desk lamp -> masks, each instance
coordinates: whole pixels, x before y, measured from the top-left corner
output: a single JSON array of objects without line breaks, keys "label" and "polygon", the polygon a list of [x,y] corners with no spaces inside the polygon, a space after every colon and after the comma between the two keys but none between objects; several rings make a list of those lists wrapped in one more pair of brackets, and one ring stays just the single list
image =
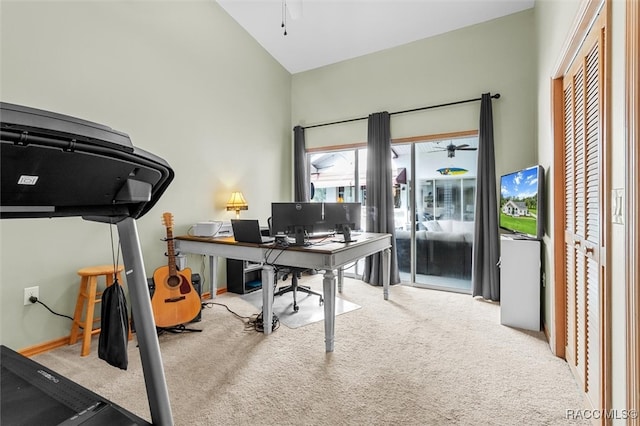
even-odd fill
[{"label": "desk lamp", "polygon": [[227,203],[226,208],[227,211],[234,211],[235,209],[236,215],[236,219],[239,219],[240,210],[248,210],[248,205],[241,192],[237,191],[232,193],[230,198]]}]

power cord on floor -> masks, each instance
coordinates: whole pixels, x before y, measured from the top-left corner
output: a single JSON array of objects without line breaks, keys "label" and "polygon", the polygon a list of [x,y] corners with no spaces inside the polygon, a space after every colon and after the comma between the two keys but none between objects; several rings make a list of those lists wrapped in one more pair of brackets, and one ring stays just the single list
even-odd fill
[{"label": "power cord on floor", "polygon": [[171,333],[176,334],[188,332],[202,332],[202,330],[201,329],[197,329],[189,328],[184,324],[180,324],[172,327],[156,327],[156,332],[158,336],[159,336],[165,333]]},{"label": "power cord on floor", "polygon": [[50,308],[44,303],[40,301],[37,297],[33,296],[30,296],[29,299],[30,302],[36,304],[34,303],[38,303],[43,306],[53,314],[62,317],[67,318],[73,321],[73,318],[70,316],[62,314],[60,314],[54,311]]},{"label": "power cord on floor", "polygon": [[[249,317],[243,316],[233,311],[227,306],[221,303],[215,302],[206,302],[201,304],[203,308],[212,308],[214,304],[223,307],[237,318],[244,322],[245,326],[245,331],[253,331],[262,332],[264,331],[263,318],[262,312],[253,315]],[[274,313],[272,321],[272,332],[278,329],[280,324],[279,319]]]},{"label": "power cord on floor", "polygon": [[[263,312],[258,313],[260,314],[255,315],[255,319],[249,324],[258,332],[264,332]],[[273,313],[272,320],[272,332],[278,329],[280,325],[279,318]]]},{"label": "power cord on floor", "polygon": [[[258,332],[264,332],[263,317],[262,311],[249,317],[242,316],[233,311],[227,306],[223,304],[215,302],[207,302],[202,304],[202,308],[210,308],[214,305],[222,306],[239,319],[241,319],[245,324],[245,330],[254,330]],[[36,297],[32,296],[28,299],[32,303],[39,303],[54,315],[66,318],[73,321],[72,317],[67,315],[61,314],[54,311]],[[278,330],[280,323],[278,317],[274,313],[272,320],[272,331]],[[80,325],[81,328],[84,328]]]}]

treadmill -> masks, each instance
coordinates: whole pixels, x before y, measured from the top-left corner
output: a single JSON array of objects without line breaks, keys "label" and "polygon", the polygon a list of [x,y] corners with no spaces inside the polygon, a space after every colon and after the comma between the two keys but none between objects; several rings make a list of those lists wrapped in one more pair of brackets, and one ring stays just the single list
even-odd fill
[{"label": "treadmill", "polygon": [[[148,212],[163,194],[174,177],[174,172],[165,160],[133,146],[128,135],[96,123],[64,115],[23,106],[0,102],[0,219],[78,217],[117,226],[128,284],[131,307],[136,319],[136,331],[150,411],[153,424],[173,425],[172,415],[136,224],[136,220]],[[45,404],[51,409],[40,413],[44,421],[30,424],[52,424],[56,414],[61,420],[53,424],[76,425],[149,424],[142,419],[6,347],[1,347],[1,423],[14,424],[12,415],[25,416],[29,410],[32,414]]]}]

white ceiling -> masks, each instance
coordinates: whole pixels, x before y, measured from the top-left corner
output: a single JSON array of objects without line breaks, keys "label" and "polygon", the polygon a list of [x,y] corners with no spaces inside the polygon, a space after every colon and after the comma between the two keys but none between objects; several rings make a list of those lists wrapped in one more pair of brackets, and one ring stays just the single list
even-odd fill
[{"label": "white ceiling", "polygon": [[286,37],[282,28],[283,0],[216,0],[253,38],[292,74],[316,68],[382,50],[511,14],[534,7],[534,0],[286,0]]}]

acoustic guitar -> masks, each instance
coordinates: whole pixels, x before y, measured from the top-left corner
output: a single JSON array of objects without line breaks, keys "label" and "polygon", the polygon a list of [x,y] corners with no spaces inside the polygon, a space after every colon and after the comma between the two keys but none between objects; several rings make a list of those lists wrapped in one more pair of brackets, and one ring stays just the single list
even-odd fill
[{"label": "acoustic guitar", "polygon": [[173,234],[173,217],[171,213],[165,212],[162,221],[166,228],[166,233],[168,265],[157,268],[154,272],[153,277],[155,285],[155,290],[151,301],[156,327],[166,328],[188,323],[196,317],[201,309],[201,299],[191,282],[191,270],[187,268],[178,271],[176,264]]}]

